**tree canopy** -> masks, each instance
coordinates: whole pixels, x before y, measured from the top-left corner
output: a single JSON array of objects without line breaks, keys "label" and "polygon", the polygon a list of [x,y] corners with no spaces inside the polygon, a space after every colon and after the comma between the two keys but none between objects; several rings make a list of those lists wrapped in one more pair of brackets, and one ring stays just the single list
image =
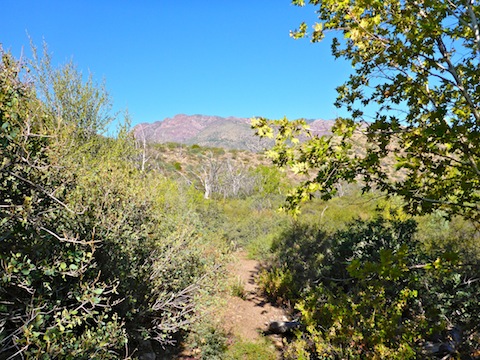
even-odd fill
[{"label": "tree canopy", "polygon": [[[339,119],[333,133],[339,135],[336,139],[311,136],[304,142],[290,141],[309,131],[304,122],[272,121],[262,118],[254,119],[253,126],[260,136],[276,137],[276,145],[269,153],[277,164],[291,166],[295,172],[310,176],[288,197],[288,208],[298,210],[299,203],[319,192],[325,199],[335,194],[335,184],[340,180],[352,181],[362,179],[365,191],[374,188],[404,197],[408,211],[413,214],[425,214],[441,208],[449,215],[460,215],[478,222],[480,218],[480,99],[479,76],[480,47],[479,6],[476,1],[403,0],[352,0],[348,1],[326,0],[309,0],[309,4],[315,6],[318,19],[310,33],[307,23],[302,23],[297,30],[290,32],[293,38],[309,37],[313,43],[321,41],[327,31],[333,32],[332,53],[334,57],[346,59],[353,67],[353,72],[342,86],[337,88],[338,95],[335,105],[346,108],[352,116],[348,119]],[[359,132],[365,135],[364,151],[357,151],[354,144],[359,141]],[[306,6],[305,0],[293,0],[293,5]]]}]

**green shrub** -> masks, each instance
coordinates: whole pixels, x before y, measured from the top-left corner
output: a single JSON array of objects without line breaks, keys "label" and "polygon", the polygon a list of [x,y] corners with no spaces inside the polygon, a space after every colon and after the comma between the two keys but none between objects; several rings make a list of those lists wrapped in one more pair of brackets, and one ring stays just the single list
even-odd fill
[{"label": "green shrub", "polygon": [[264,270],[259,273],[259,283],[266,296],[271,300],[282,302],[288,302],[290,299],[294,299],[299,290],[299,288],[291,272],[288,268],[275,268],[268,270]]},{"label": "green shrub", "polygon": [[182,170],[182,166],[181,163],[177,162],[176,161],[173,165],[174,169],[178,171],[181,171]]},{"label": "green shrub", "polygon": [[246,298],[246,294],[245,285],[243,281],[238,277],[239,278],[235,279],[231,285],[231,294],[234,296],[244,299]]},{"label": "green shrub", "polygon": [[190,146],[189,151],[192,154],[197,154],[202,153],[203,149],[200,145],[196,144],[194,144]]},{"label": "green shrub", "polygon": [[476,279],[480,276],[478,262],[463,258],[452,252],[438,252],[434,255],[424,251],[423,245],[414,239],[416,226],[412,220],[402,221],[388,221],[377,219],[369,222],[358,221],[349,225],[346,229],[329,235],[322,231],[308,226],[298,226],[286,231],[282,237],[276,240],[273,247],[276,257],[271,270],[262,276],[263,286],[269,294],[292,302],[301,314],[301,321],[307,332],[287,349],[292,359],[295,351],[299,358],[372,358],[403,359],[425,357],[421,343],[430,340],[447,342],[447,330],[455,326],[460,326],[465,334],[454,350],[465,357],[479,346],[474,339],[479,332],[479,306],[475,296],[480,290],[480,283],[464,279]]},{"label": "green shrub", "polygon": [[77,214],[82,211],[82,207],[68,202],[67,195],[76,185],[75,174],[58,162],[59,154],[65,154],[66,149],[62,137],[65,133],[86,140],[88,128],[75,127],[56,128],[55,121],[36,98],[34,89],[20,79],[21,67],[7,54],[1,53],[2,61],[0,65],[0,143],[1,149],[0,196],[2,203],[0,210],[2,240],[0,246],[1,275],[0,280],[0,304],[1,318],[0,357],[14,356],[31,358],[46,357],[53,358],[100,357],[105,359],[118,357],[116,350],[123,349],[127,339],[122,320],[114,310],[118,285],[114,278],[102,278],[96,258],[100,248],[96,236],[82,236],[83,223],[79,223]]},{"label": "green shrub", "polygon": [[202,359],[222,360],[225,359],[225,352],[227,349],[227,335],[221,327],[213,322],[208,320],[200,320],[194,327],[188,340],[188,346],[192,349],[199,351]]},{"label": "green shrub", "polygon": [[[204,223],[202,198],[192,190],[155,174],[141,171],[135,162],[137,158],[134,141],[126,128],[121,130],[116,139],[101,137],[95,133],[103,122],[104,95],[90,81],[83,85],[80,74],[70,65],[58,71],[43,68],[44,102],[37,100],[35,90],[20,79],[21,68],[9,55],[3,54],[0,69],[0,193],[1,203],[0,280],[0,356],[67,358],[117,358],[130,355],[125,353],[126,348],[133,350],[145,337],[167,345],[195,323],[221,278],[219,263],[223,254],[222,241]],[[91,124],[75,118],[75,110],[77,106],[80,113],[89,112]],[[59,101],[68,93],[68,101]]]}]

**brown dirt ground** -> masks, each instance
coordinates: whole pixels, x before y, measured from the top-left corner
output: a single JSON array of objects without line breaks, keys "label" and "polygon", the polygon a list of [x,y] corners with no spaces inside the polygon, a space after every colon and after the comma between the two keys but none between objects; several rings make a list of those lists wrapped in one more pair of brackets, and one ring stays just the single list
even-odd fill
[{"label": "brown dirt ground", "polygon": [[[257,283],[257,278],[261,267],[259,261],[248,259],[246,252],[239,251],[233,255],[234,259],[228,268],[229,274],[232,284],[239,283],[243,284],[244,291],[244,295],[243,299],[237,296],[226,294],[222,302],[224,305],[218,315],[221,323],[233,342],[238,341],[256,342],[261,341],[264,336],[263,332],[267,330],[270,321],[287,320],[287,310],[280,307],[273,305],[263,296]],[[188,360],[198,359],[198,355],[195,351],[189,350],[185,350],[175,359]],[[282,337],[277,335],[268,335],[277,349],[279,359],[280,357],[280,351],[283,346]]]},{"label": "brown dirt ground", "polygon": [[262,295],[257,283],[257,279],[260,268],[259,261],[248,259],[245,252],[238,252],[235,257],[236,259],[230,266],[230,272],[232,281],[243,284],[245,295],[243,299],[237,296],[227,295],[226,304],[222,316],[226,331],[230,333],[235,337],[248,341],[256,341],[261,339],[263,331],[267,330],[268,325],[271,321],[278,320],[286,320],[287,315],[286,310],[272,304]]}]

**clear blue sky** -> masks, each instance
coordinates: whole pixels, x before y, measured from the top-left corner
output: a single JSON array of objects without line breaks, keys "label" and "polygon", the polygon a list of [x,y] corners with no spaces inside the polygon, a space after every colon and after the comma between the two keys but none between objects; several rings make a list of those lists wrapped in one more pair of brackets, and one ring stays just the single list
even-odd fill
[{"label": "clear blue sky", "polygon": [[157,121],[180,113],[246,117],[261,116],[272,118],[318,118],[329,119],[342,115],[333,105],[336,87],[346,79],[351,68],[348,64],[334,60],[330,53],[330,43],[312,44],[307,40],[292,40],[288,34],[303,20],[311,22],[315,20],[314,7],[301,8],[291,5],[289,0],[210,0],[206,1],[146,0],[142,1],[107,0],[1,0],[0,42],[18,58],[23,47],[25,54],[29,55],[29,34],[39,48],[45,39],[55,63],[62,64],[72,59],[83,73],[91,72],[97,81],[105,80],[116,110],[129,109],[133,124]]}]

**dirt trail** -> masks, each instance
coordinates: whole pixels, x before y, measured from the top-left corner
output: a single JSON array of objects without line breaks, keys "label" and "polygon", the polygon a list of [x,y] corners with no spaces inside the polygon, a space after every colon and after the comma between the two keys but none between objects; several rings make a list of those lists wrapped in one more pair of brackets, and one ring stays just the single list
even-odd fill
[{"label": "dirt trail", "polygon": [[238,259],[231,264],[230,274],[234,280],[243,284],[245,297],[243,299],[237,296],[228,295],[227,302],[223,316],[225,327],[228,332],[244,340],[253,341],[259,340],[262,336],[262,331],[267,330],[268,323],[274,320],[285,320],[286,313],[284,309],[272,305],[262,295],[256,281],[260,269],[260,265],[258,261],[248,259],[246,253],[242,252],[238,252],[235,257]]}]

